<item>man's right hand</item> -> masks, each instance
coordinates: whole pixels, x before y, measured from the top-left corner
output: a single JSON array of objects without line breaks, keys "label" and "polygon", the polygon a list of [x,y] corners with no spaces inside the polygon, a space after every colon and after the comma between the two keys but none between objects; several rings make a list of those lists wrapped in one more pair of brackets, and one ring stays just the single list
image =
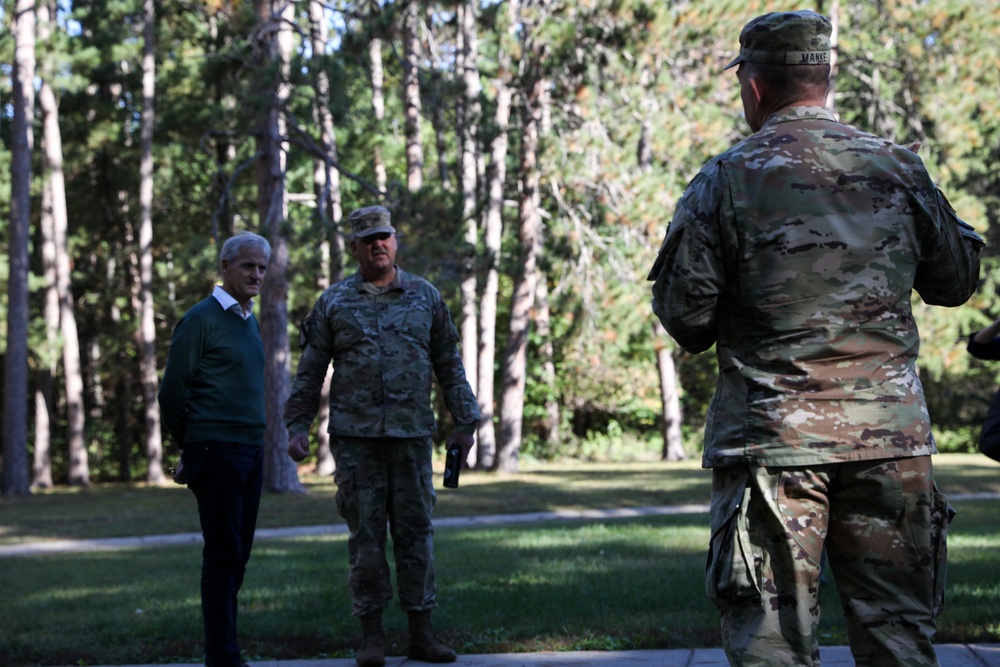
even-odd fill
[{"label": "man's right hand", "polygon": [[287,451],[288,455],[296,462],[302,462],[310,453],[309,434],[304,432],[293,435],[289,440]]}]

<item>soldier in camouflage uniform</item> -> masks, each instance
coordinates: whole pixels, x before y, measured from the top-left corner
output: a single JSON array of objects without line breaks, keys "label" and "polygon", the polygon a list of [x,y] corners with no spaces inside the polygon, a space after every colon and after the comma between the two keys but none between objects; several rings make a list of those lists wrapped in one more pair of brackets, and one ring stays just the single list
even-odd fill
[{"label": "soldier in camouflage uniform", "polygon": [[916,152],[839,123],[824,105],[829,83],[830,22],[813,11],[770,13],[750,21],[741,33],[737,73],[747,122],[754,134],[707,163],[682,195],[651,273],[654,311],[676,342],[693,354],[716,346],[720,380],[707,419],[703,465],[713,469],[711,533],[705,588],[720,611],[724,647],[732,665],[818,665],[819,578],[824,544],[844,609],[852,652],[858,665],[937,665],[931,639],[943,601],[946,531],[952,510],[934,484],[930,455],[936,450],[916,364],[919,340],[910,302],[913,288],[928,303],[953,307],[966,302],[977,286],[981,240],[957,215],[934,185]]},{"label": "soldier in camouflage uniform", "polygon": [[392,533],[399,599],[409,618],[409,658],[438,663],[455,661],[455,652],[435,639],[430,624],[430,611],[436,606],[431,514],[435,499],[431,462],[435,418],[431,403],[432,373],[437,378],[456,427],[447,444],[460,444],[464,461],[470,449],[481,416],[458,350],[458,334],[448,309],[437,289],[427,281],[395,266],[397,242],[389,211],[379,205],[355,210],[350,216],[353,235],[350,245],[359,263],[359,272],[324,290],[302,328],[302,354],[284,413],[290,436],[288,454],[298,462],[309,454],[308,430],[316,413],[327,367],[333,361],[334,371],[330,397],[329,433],[336,468],[337,508],[349,527],[350,584],[354,615],[360,617],[364,638],[356,660],[361,667],[384,665],[383,611],[393,597],[385,551],[387,520]]}]

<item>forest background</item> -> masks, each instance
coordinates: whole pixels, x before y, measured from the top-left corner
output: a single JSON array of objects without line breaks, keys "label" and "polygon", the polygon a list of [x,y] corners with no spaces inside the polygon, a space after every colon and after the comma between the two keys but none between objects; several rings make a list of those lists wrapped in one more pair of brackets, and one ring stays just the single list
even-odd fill
[{"label": "forest background", "polygon": [[[721,69],[737,51],[740,28],[765,11],[809,8],[829,15],[835,24],[834,85],[829,102],[843,120],[902,144],[921,143],[920,154],[957,211],[987,239],[980,290],[958,309],[927,308],[913,295],[922,338],[920,369],[941,450],[971,451],[1000,370],[968,358],[964,339],[998,314],[996,264],[1000,199],[1000,11],[978,0],[671,0],[334,1],[302,0],[2,0],[0,18],[0,181],[0,339],[4,404],[1,492],[14,496],[58,484],[137,480],[162,483],[177,446],[163,441],[155,396],[174,324],[216,282],[220,242],[236,231],[251,230],[269,237],[274,252],[257,310],[268,356],[266,489],[301,491],[280,416],[297,356],[297,327],[323,288],[355,270],[343,240],[347,212],[378,202],[391,208],[400,239],[399,266],[431,279],[446,296],[460,330],[465,366],[485,413],[472,463],[478,468],[515,472],[522,457],[625,460],[697,456],[716,371],[713,354],[690,356],[676,347],[651,316],[646,276],[683,187],[705,161],[746,135],[735,75]],[[321,413],[313,434],[320,440],[316,471],[332,471]]]}]

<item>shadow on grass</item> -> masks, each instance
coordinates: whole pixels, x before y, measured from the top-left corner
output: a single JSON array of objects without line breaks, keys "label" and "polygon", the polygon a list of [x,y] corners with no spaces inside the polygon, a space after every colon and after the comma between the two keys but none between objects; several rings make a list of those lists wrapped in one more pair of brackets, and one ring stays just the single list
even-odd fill
[{"label": "shadow on grass", "polygon": [[[661,517],[486,528],[442,528],[436,534],[439,604],[434,620],[440,636],[464,653],[713,647],[719,645],[718,619],[702,588],[708,518],[702,515]],[[5,594],[5,621],[0,631],[0,664],[13,666],[40,664],[119,664],[200,661],[201,629],[198,590],[199,548],[192,546],[162,548],[11,559],[0,570],[0,588]],[[240,630],[248,660],[351,657],[361,635],[351,614],[347,583],[347,547],[342,535],[262,541],[255,546],[241,598]],[[995,576],[1000,524],[991,501],[969,501],[959,511],[965,522],[953,524],[947,607],[937,641],[962,642],[996,641],[1000,588]],[[820,637],[824,646],[846,643],[835,587],[823,589]],[[405,615],[394,605],[385,613],[390,654],[405,652]]]}]

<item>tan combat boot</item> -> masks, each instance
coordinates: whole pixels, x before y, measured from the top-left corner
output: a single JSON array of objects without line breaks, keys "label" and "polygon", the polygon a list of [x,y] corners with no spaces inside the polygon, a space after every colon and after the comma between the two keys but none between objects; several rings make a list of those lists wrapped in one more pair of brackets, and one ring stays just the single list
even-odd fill
[{"label": "tan combat boot", "polygon": [[431,614],[429,610],[408,612],[409,638],[408,655],[410,659],[419,660],[430,663],[447,663],[454,662],[457,657],[456,652],[442,643],[435,637],[431,625]]},{"label": "tan combat boot", "polygon": [[363,633],[362,643],[356,657],[358,667],[381,667],[385,665],[385,638],[382,620],[382,610],[380,609],[360,616]]}]

